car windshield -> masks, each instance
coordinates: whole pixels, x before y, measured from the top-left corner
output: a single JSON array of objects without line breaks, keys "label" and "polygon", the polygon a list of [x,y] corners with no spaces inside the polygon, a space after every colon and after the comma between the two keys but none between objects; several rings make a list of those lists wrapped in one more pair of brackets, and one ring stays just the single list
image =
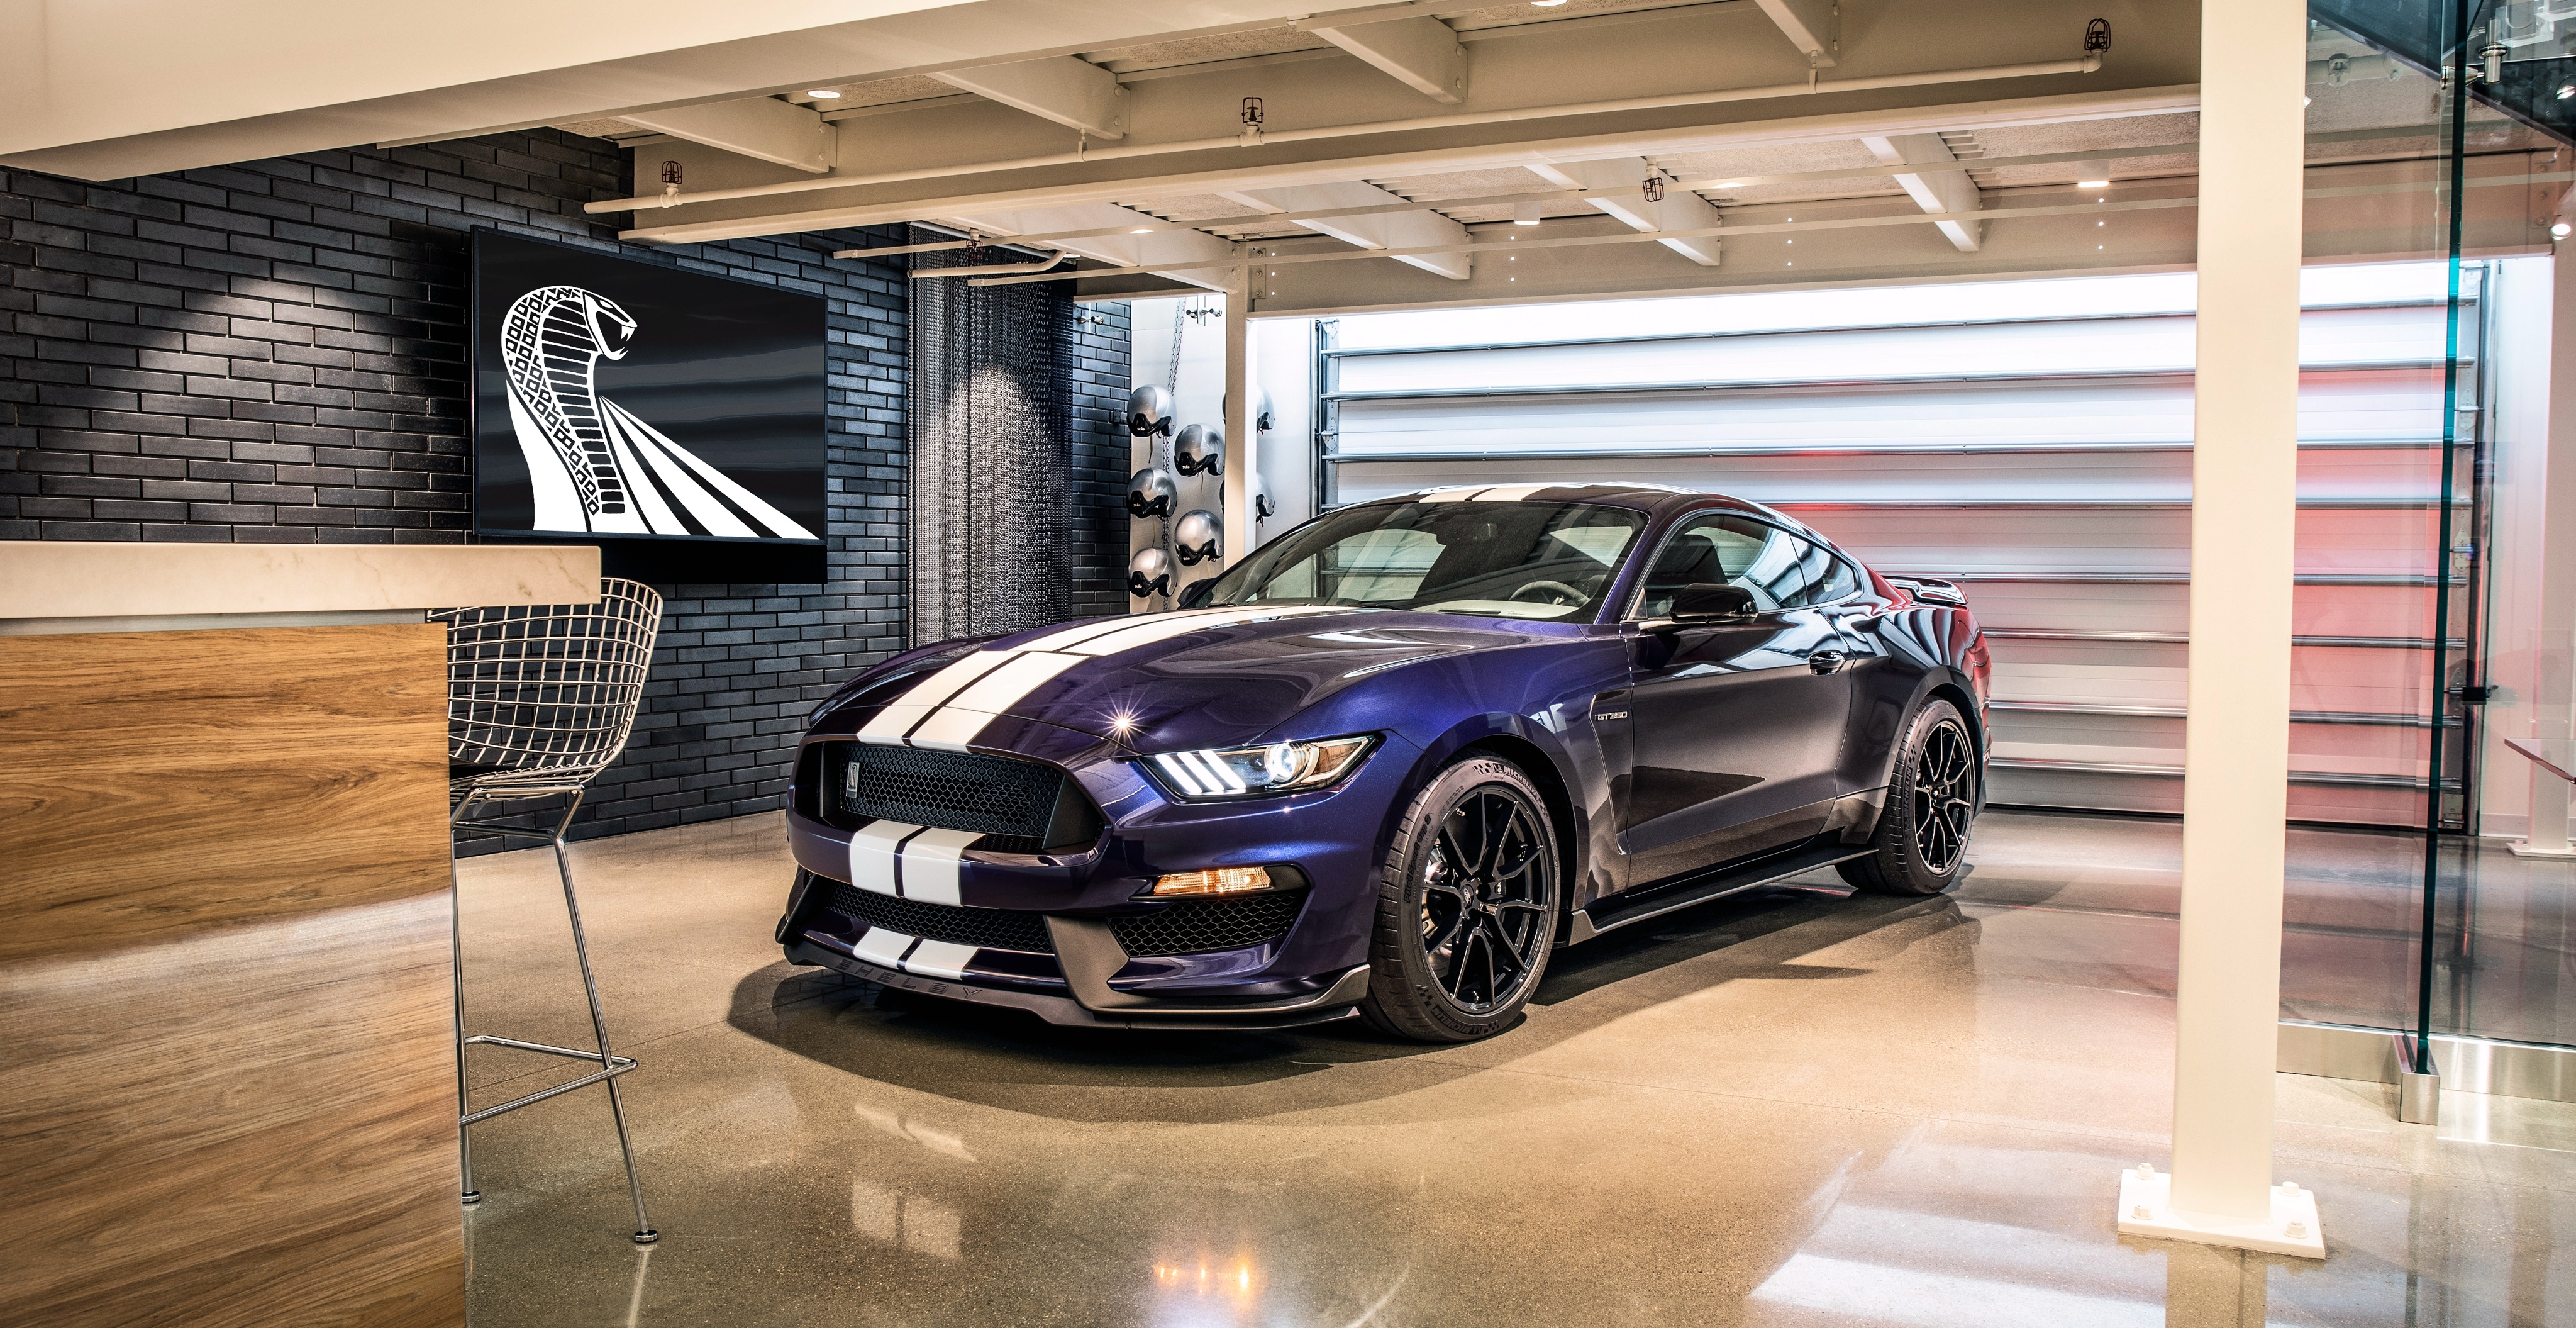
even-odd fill
[{"label": "car windshield", "polygon": [[1332,604],[1530,619],[1589,620],[1647,519],[1639,510],[1585,503],[1443,501],[1434,499],[1364,504],[1329,514],[1275,541],[1215,582],[1206,604]]}]

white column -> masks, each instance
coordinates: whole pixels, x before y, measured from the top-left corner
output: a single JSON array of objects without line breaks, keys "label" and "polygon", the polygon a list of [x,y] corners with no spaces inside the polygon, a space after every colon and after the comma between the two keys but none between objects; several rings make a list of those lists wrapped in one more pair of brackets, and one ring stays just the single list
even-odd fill
[{"label": "white column", "polygon": [[[2576,707],[2576,598],[2576,239],[2561,241],[2554,261],[2547,442],[2538,556],[2539,626],[2531,703],[2534,738],[2571,738],[2571,709]],[[2569,852],[2569,784],[2533,765],[2531,809],[2526,849],[2552,855]],[[2562,219],[2576,215],[2576,208],[2565,208]]]},{"label": "white column", "polygon": [[2194,473],[2173,1170],[2168,1185],[2125,1178],[2120,1223],[2125,1231],[2305,1254],[2316,1232],[2313,1206],[2300,1210],[2295,1242],[2285,1242],[2271,1177],[2284,867],[2293,587],[2306,22],[2305,0],[2203,0]]},{"label": "white column", "polygon": [[1256,483],[1257,443],[1255,432],[1256,380],[1252,370],[1252,349],[1249,326],[1251,272],[1241,271],[1225,298],[1225,462],[1222,480],[1223,566],[1232,566],[1241,551],[1248,551],[1254,536],[1252,497]]}]

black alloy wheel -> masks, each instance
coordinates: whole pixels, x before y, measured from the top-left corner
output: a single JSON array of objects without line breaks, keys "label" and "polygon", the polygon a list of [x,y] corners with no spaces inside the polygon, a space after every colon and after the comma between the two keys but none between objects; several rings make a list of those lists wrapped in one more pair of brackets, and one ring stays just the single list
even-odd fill
[{"label": "black alloy wheel", "polygon": [[1963,855],[1974,810],[1974,775],[1970,741],[1963,726],[1954,719],[1943,719],[1925,736],[1911,793],[1912,830],[1917,853],[1932,872],[1945,877],[1955,872]]},{"label": "black alloy wheel", "polygon": [[1907,729],[1868,855],[1837,865],[1838,874],[1858,889],[1875,893],[1917,896],[1937,894],[1958,880],[1980,798],[1981,767],[1975,741],[1958,709],[1946,700],[1933,700],[1917,712]]},{"label": "black alloy wheel", "polygon": [[1396,1035],[1427,1041],[1467,1041],[1499,1031],[1514,1019],[1542,976],[1556,931],[1559,865],[1552,822],[1538,793],[1518,767],[1492,758],[1469,758],[1447,768],[1416,798],[1396,836],[1384,871],[1372,947],[1373,983],[1360,1009],[1373,1024]]}]

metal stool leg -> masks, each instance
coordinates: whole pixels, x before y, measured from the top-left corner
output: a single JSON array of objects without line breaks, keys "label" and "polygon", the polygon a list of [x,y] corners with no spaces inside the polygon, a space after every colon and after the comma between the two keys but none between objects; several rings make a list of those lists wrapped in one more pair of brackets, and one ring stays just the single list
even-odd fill
[{"label": "metal stool leg", "polygon": [[[569,804],[551,834],[486,826],[496,833],[548,839],[554,851],[597,1046],[595,1052],[487,1035],[467,1035],[464,1027],[461,939],[461,904],[451,888],[452,959],[455,964],[460,1154],[466,1204],[480,1201],[472,1180],[470,1127],[478,1122],[597,1083],[607,1086],[638,1226],[632,1238],[639,1245],[652,1245],[659,1238],[649,1221],[617,1077],[638,1068],[634,1059],[613,1055],[578,908],[565,834],[583,799],[578,786],[539,790],[513,789],[511,793],[523,796],[533,793],[569,794]],[[598,1063],[600,1070],[478,1111],[470,1111],[465,1063],[466,1047],[480,1043]],[[451,826],[466,824],[463,814],[486,796],[479,788],[467,794],[451,815]],[[451,857],[452,888],[457,874]]]},{"label": "metal stool leg", "polygon": [[451,945],[456,1066],[458,1128],[462,1203],[469,1206],[478,1203],[481,1197],[475,1186],[469,1126],[464,1122],[470,1111],[466,1062],[467,1037],[463,1012],[464,990],[462,969],[460,892],[451,836]]},{"label": "metal stool leg", "polygon": [[[552,841],[600,1058],[604,1066],[614,1061],[604,1021],[602,1007],[587,949],[575,892],[573,876],[564,835],[582,799],[577,792],[555,830]],[[647,1213],[619,1084],[613,1076],[605,1081],[629,1182],[637,1227],[632,1239],[643,1246],[658,1240]]]}]

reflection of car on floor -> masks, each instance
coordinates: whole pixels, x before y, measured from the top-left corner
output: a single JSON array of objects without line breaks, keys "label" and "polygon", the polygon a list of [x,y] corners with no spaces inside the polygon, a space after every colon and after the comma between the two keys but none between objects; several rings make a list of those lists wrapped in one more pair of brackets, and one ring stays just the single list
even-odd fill
[{"label": "reflection of car on floor", "polygon": [[1386,1030],[1426,1040],[1469,1040],[1504,1027],[1530,995],[1554,946],[1829,863],[1862,890],[1930,895],[1955,880],[1983,788],[1987,649],[1955,586],[1877,576],[1795,521],[1743,500],[1648,487],[1520,485],[1431,491],[1341,508],[1283,535],[1167,613],[1089,621],[914,650],[866,672],[816,711],[795,771],[789,825],[799,873],[777,933],[790,959],[917,991],[1029,1010],[1052,1022],[1185,1028],[1291,1026],[1359,1013]]}]

